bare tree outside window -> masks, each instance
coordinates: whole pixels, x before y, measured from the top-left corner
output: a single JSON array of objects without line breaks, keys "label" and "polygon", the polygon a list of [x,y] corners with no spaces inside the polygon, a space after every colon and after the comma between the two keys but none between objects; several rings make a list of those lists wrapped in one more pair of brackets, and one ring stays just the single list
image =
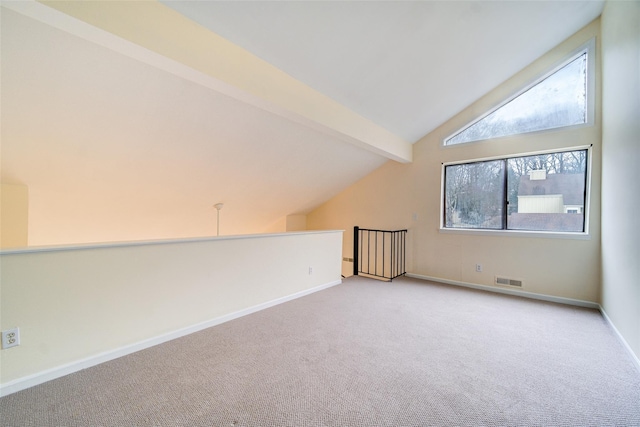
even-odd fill
[{"label": "bare tree outside window", "polygon": [[445,191],[446,197],[445,210],[446,226],[460,228],[481,228],[498,229],[502,228],[502,201],[504,197],[503,179],[504,161],[491,161],[484,162],[447,166],[445,170]]},{"label": "bare tree outside window", "polygon": [[528,230],[533,231],[584,232],[586,175],[587,167],[587,149],[543,154],[445,166],[445,171],[443,226],[447,228]]}]

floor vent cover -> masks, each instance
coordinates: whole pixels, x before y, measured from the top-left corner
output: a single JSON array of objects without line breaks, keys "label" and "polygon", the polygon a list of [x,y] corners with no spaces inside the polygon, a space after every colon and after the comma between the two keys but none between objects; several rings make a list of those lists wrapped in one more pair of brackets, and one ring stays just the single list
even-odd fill
[{"label": "floor vent cover", "polygon": [[496,276],[495,279],[495,283],[500,285],[504,285],[516,287],[522,287],[523,285],[522,280],[511,279],[503,277]]}]

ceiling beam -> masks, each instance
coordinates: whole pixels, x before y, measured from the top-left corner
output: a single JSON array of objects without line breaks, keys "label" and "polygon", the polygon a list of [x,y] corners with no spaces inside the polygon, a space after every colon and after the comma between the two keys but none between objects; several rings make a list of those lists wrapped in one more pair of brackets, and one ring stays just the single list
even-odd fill
[{"label": "ceiling beam", "polygon": [[3,2],[3,6],[67,32],[212,89],[241,101],[390,159],[404,163],[412,162],[412,145],[406,141],[301,82],[245,50],[156,1],[114,2],[26,1],[22,2]]}]

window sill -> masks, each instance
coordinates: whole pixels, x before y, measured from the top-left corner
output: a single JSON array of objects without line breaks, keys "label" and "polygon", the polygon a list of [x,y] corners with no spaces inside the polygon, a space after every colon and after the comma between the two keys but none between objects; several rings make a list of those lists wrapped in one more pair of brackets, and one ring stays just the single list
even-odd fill
[{"label": "window sill", "polygon": [[526,238],[543,238],[558,239],[581,240],[591,240],[591,235],[586,232],[554,232],[538,231],[516,230],[498,230],[476,229],[454,228],[445,228],[441,227],[438,232],[445,234],[458,234],[467,235],[511,237]]}]

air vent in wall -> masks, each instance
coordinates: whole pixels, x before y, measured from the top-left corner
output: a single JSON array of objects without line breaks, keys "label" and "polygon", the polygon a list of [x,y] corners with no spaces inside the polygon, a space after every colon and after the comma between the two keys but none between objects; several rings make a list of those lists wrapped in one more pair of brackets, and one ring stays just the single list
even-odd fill
[{"label": "air vent in wall", "polygon": [[519,280],[502,277],[496,276],[495,279],[495,283],[499,285],[504,285],[516,287],[522,287],[523,285],[522,280]]}]

